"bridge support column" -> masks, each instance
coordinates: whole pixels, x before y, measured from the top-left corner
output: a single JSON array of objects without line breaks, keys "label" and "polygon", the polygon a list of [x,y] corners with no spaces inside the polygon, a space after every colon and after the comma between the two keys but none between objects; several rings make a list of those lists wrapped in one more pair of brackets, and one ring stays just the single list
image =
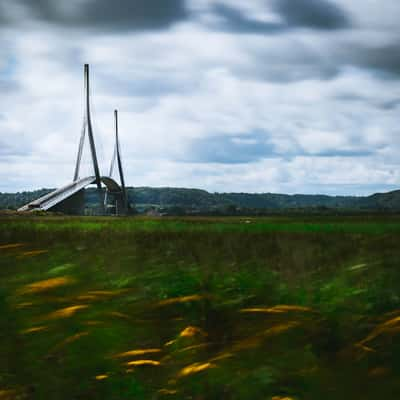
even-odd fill
[{"label": "bridge support column", "polygon": [[82,189],[58,204],[51,208],[50,211],[55,212],[60,212],[64,214],[71,215],[83,215],[85,206],[85,189]]}]

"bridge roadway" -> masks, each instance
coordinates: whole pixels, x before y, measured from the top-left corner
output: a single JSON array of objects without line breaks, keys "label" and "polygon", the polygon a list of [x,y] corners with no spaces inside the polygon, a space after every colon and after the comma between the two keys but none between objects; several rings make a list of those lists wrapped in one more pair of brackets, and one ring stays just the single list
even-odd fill
[{"label": "bridge roadway", "polygon": [[[86,187],[96,182],[96,176],[90,176],[85,178],[82,178],[63,187],[58,189],[35,200],[29,203],[18,209],[18,211],[23,211],[42,210],[46,211],[50,209],[60,203],[77,193]],[[102,182],[107,188],[110,193],[121,193],[121,188],[116,181],[109,177],[104,176],[100,178]]]}]

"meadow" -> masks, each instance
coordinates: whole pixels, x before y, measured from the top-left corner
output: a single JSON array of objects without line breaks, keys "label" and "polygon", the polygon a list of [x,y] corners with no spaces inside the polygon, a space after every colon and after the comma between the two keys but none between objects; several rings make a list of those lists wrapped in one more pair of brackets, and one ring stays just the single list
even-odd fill
[{"label": "meadow", "polygon": [[235,218],[82,218],[51,216],[11,216],[0,217],[0,399],[190,399],[339,400],[400,399],[400,218],[396,216]]}]

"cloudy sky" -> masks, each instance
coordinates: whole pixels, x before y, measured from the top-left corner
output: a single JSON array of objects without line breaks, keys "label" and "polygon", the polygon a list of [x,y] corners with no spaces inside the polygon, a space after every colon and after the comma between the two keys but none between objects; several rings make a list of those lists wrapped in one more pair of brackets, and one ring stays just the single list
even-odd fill
[{"label": "cloudy sky", "polygon": [[[56,186],[71,182],[83,117],[83,63],[91,65],[91,98],[96,142],[103,173],[107,171],[113,145],[113,108],[120,110],[120,131],[126,179],[129,186],[162,186],[195,187],[213,191],[349,194],[361,195],[400,188],[400,0],[29,0],[0,0],[0,192],[9,192]],[[89,157],[86,153],[82,174],[90,173]]]}]

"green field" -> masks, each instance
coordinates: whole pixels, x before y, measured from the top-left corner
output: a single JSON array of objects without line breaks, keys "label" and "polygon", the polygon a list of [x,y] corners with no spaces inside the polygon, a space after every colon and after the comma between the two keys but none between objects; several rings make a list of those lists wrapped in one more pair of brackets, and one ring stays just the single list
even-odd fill
[{"label": "green field", "polygon": [[0,399],[108,399],[160,399],[369,400],[375,399],[396,400],[400,398],[400,217],[238,218],[210,219],[88,218],[5,216],[0,218]]}]

